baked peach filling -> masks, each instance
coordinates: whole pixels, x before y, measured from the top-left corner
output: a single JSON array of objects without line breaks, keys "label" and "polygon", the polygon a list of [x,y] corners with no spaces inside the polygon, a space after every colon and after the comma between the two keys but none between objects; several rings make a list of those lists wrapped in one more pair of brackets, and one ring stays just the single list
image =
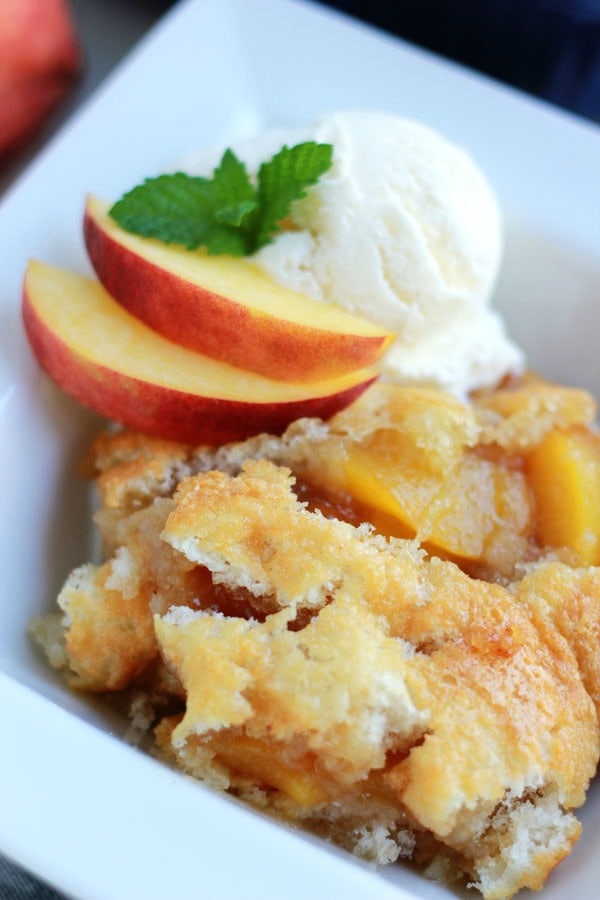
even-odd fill
[{"label": "baked peach filling", "polygon": [[[600,573],[600,439],[594,430],[595,404],[588,394],[525,377],[461,402],[443,391],[379,384],[331,420],[299,419],[281,436],[265,435],[221,447],[185,445],[125,432],[100,438],[90,453],[100,504],[95,520],[104,542],[105,562],[81,566],[69,576],[58,599],[62,614],[37,622],[33,629],[53,663],[77,689],[115,694],[143,710],[143,734],[153,734],[162,755],[183,770],[380,863],[406,856],[473,881],[488,900],[508,897],[523,886],[537,887],[576,841],[580,827],[572,811],[581,804],[598,759]],[[514,867],[511,852],[528,841],[525,864]]]},{"label": "baked peach filling", "polygon": [[227,766],[230,770],[281,791],[301,806],[309,808],[330,800],[334,794],[325,780],[316,774],[314,755],[305,754],[292,760],[285,758],[285,748],[276,746],[262,739],[241,735],[226,735],[220,741],[217,736],[211,743],[211,748],[215,753],[217,760]]},{"label": "baked peach filling", "polygon": [[[596,565],[600,562],[600,437],[589,425],[578,423],[568,427],[550,427],[538,441],[535,434],[536,405],[526,408],[537,387],[526,382],[499,394],[500,407],[511,408],[506,396],[515,393],[510,417],[524,430],[529,417],[530,435],[514,435],[509,446],[503,446],[501,429],[493,441],[469,438],[468,411],[460,424],[456,418],[449,429],[449,414],[453,412],[454,399],[437,392],[437,404],[424,394],[422,410],[418,410],[416,427],[404,420],[403,427],[376,427],[359,440],[332,437],[317,454],[315,461],[303,464],[305,481],[298,494],[325,512],[355,524],[367,520],[383,535],[418,539],[429,553],[453,560],[469,571],[481,565],[498,574],[508,573],[516,561],[535,557],[547,547],[571,551],[575,564]],[[578,420],[584,413],[578,391],[561,397],[557,414],[560,421]],[[328,457],[326,465],[321,466],[325,452]],[[338,422],[352,414],[341,414]]]},{"label": "baked peach filling", "polygon": [[[380,534],[401,537],[421,537],[430,554],[452,558],[468,569],[469,563],[490,564],[485,552],[495,544],[521,552],[527,547],[531,559],[550,547],[570,551],[576,564],[596,565],[600,559],[600,438],[589,428],[579,425],[566,430],[551,430],[531,452],[508,452],[497,446],[460,448],[434,458],[424,439],[419,447],[387,429],[340,451],[336,475],[336,489],[319,482],[318,474],[311,480],[297,479],[293,492],[312,511],[356,525],[369,521]],[[313,806],[335,796],[330,780],[320,778],[312,758],[296,759],[293,765],[282,760],[282,749],[265,740],[242,735],[225,735],[209,743],[218,760],[240,775],[251,777],[264,786],[280,791],[302,806]],[[238,591],[216,584],[203,597],[209,608],[228,616],[264,619],[265,612],[247,591]],[[289,627],[302,627],[308,619],[301,615]]]},{"label": "baked peach filling", "polygon": [[544,439],[528,456],[526,462],[527,481],[534,497],[535,519],[535,537],[541,546],[566,547],[572,550],[583,565],[600,565],[600,437],[588,429],[576,426],[567,430],[552,431]]}]

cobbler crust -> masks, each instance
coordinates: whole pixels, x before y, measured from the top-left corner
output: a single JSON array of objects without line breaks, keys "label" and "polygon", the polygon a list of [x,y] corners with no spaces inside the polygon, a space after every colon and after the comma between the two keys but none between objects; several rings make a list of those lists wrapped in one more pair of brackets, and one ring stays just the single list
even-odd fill
[{"label": "cobbler crust", "polygon": [[[81,566],[70,575],[59,597],[60,614],[35,622],[34,634],[74,687],[99,692],[127,692],[142,730],[152,729],[165,758],[216,788],[227,790],[381,864],[407,856],[434,877],[467,879],[489,900],[509,897],[523,887],[538,888],[576,841],[581,828],[573,812],[583,801],[598,760],[600,569],[571,566],[568,554],[549,555],[533,545],[518,459],[550,429],[593,421],[594,407],[587,394],[533,380],[523,385],[483,394],[464,405],[435,390],[378,387],[328,424],[313,419],[296,422],[282,437],[262,436],[222,448],[191,447],[125,433],[101,436],[89,456],[101,504],[95,518],[105,547],[105,561]],[[431,480],[450,470],[458,479],[499,469],[514,504],[479,522],[490,530],[477,563],[433,550],[418,532],[410,539],[383,534],[375,525],[331,514],[327,498],[300,493],[304,483],[315,492],[334,484],[355,443],[390,434],[425,457]]]}]

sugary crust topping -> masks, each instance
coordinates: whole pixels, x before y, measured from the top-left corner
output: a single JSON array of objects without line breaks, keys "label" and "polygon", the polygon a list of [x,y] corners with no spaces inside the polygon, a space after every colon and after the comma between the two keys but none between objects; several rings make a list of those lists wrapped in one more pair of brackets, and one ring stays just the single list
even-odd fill
[{"label": "sugary crust topping", "polygon": [[511,587],[516,599],[527,607],[538,628],[544,622],[565,638],[575,655],[583,682],[596,707],[600,712],[600,669],[598,649],[600,645],[600,567],[573,568],[558,561],[548,561],[530,568],[524,578]]},{"label": "sugary crust topping", "polygon": [[[384,538],[308,511],[293,495],[289,473],[265,461],[248,461],[238,477],[213,472],[187,480],[180,487],[162,536],[191,560],[200,560],[231,586],[243,583],[275,597],[282,608],[306,605],[331,610],[344,603],[345,617],[366,605],[385,631],[419,650],[406,661],[406,681],[412,701],[429,722],[424,742],[389,772],[389,780],[419,821],[439,835],[451,833],[461,809],[499,802],[507,790],[519,794],[553,783],[566,807],[579,804],[595,765],[598,748],[595,710],[581,682],[576,661],[566,641],[553,631],[546,641],[507,589],[467,577],[453,564],[439,560],[426,561],[412,543]],[[221,643],[225,641],[225,623],[214,625]],[[582,753],[563,754],[565,745],[584,748]],[[353,651],[357,657],[364,651],[359,640]],[[289,703],[298,683],[291,680]],[[220,658],[229,658],[225,643]],[[237,622],[234,629],[250,627]]]},{"label": "sugary crust topping", "polygon": [[[218,580],[233,587],[244,586],[257,596],[276,593],[279,606],[321,607],[341,586],[354,592],[363,590],[362,580],[371,574],[359,575],[360,587],[354,583],[360,558],[376,554],[382,540],[372,537],[367,527],[358,531],[350,525],[310,514],[292,492],[293,477],[287,469],[262,460],[243,463],[243,476],[234,478],[217,471],[183,481],[176,492],[176,507],[165,526],[163,538],[191,561],[207,566]],[[410,550],[402,548],[401,553],[419,552],[409,544]],[[356,549],[358,557],[352,555]]]},{"label": "sugary crust topping", "polygon": [[410,655],[402,644],[391,638],[385,625],[365,605],[342,601],[328,604],[302,631],[288,630],[289,611],[274,614],[263,624],[202,614],[178,615],[179,611],[157,620],[156,627],[163,654],[184,680],[188,697],[185,716],[173,735],[174,746],[180,747],[188,737],[241,724],[251,737],[292,744],[300,740],[308,750],[316,753],[330,776],[343,786],[366,777],[371,769],[384,767],[387,751],[411,746],[426,728],[427,714],[414,708],[406,678]]},{"label": "sugary crust topping", "polygon": [[492,391],[481,391],[473,399],[482,424],[481,443],[495,443],[506,449],[523,452],[539,443],[548,432],[555,428],[567,428],[574,425],[592,425],[597,412],[594,398],[585,390],[555,385],[530,375],[515,385]]},{"label": "sugary crust topping", "polygon": [[[435,390],[378,386],[330,421],[300,420],[281,437],[265,435],[219,448],[178,445],[128,433],[102,436],[89,457],[101,500],[96,519],[105,543],[107,562],[75,569],[59,595],[63,621],[33,626],[53,662],[76,687],[94,691],[133,691],[134,706],[160,718],[156,737],[162,750],[184,770],[309,827],[381,863],[415,852],[435,872],[466,874],[489,900],[504,900],[522,887],[539,888],[550,870],[568,853],[581,828],[571,811],[581,803],[598,759],[600,570],[572,568],[559,550],[552,561],[532,543],[530,502],[522,456],[551,430],[589,423],[595,409],[589,395],[528,378],[494,392],[480,392],[469,405]],[[410,525],[389,532],[390,517],[360,525],[363,506],[341,521],[352,465],[372,491],[391,489],[379,502],[398,507]],[[381,482],[369,481],[373,459],[380,467]],[[455,536],[464,555],[451,552]],[[407,532],[415,539],[383,536]]]}]

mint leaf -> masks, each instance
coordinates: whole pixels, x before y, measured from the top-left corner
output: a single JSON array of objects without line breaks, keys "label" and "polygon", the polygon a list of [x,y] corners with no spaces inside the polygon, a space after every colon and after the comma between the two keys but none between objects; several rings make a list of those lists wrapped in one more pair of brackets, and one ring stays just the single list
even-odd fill
[{"label": "mint leaf", "polygon": [[245,201],[234,206],[230,206],[216,211],[215,215],[218,222],[236,227],[240,227],[248,214],[256,209],[257,204],[249,201]]},{"label": "mint leaf", "polygon": [[268,162],[261,166],[258,175],[258,192],[260,211],[259,223],[255,236],[255,250],[272,241],[273,236],[280,230],[280,223],[288,214],[293,202],[304,197],[308,187],[314,185],[325,172],[332,166],[333,148],[330,144],[318,144],[314,142],[306,142],[290,148],[285,146]]},{"label": "mint leaf", "polygon": [[123,229],[144,237],[156,238],[163,242],[180,244],[191,250],[201,246],[215,249],[210,252],[243,255],[246,251],[243,235],[227,221],[219,222],[215,215],[215,204],[211,182],[204,178],[188,176],[182,172],[146,180],[122,197],[110,210],[110,215]]},{"label": "mint leaf", "polygon": [[212,195],[216,217],[219,221],[236,227],[240,227],[248,215],[258,207],[257,191],[251,182],[244,165],[229,148],[224,153],[220,163],[213,173],[212,188]]},{"label": "mint leaf", "polygon": [[331,165],[333,152],[331,145],[309,142],[290,148],[286,146],[269,161],[260,166],[257,187],[252,183],[245,166],[230,149],[226,150],[211,179],[179,173],[148,179],[127,193],[111,207],[109,214],[123,229],[141,236],[182,245],[191,251],[201,246],[210,254],[249,255],[271,241],[281,227],[281,221],[287,216],[294,201],[304,196],[308,187],[314,184]]}]

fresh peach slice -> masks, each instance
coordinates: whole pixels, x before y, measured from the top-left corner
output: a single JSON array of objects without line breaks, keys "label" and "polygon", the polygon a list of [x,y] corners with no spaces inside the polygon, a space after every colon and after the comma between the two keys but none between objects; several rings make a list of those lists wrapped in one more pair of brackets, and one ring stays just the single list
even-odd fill
[{"label": "fresh peach slice", "polygon": [[176,343],[228,363],[272,378],[293,381],[311,381],[334,377],[372,364],[393,340],[392,335],[362,319],[278,285],[247,259],[210,255],[134,235],[119,227],[108,214],[107,205],[90,196],[87,202],[84,220],[84,235],[89,256],[99,278],[111,295],[134,315],[158,332]]},{"label": "fresh peach slice", "polygon": [[133,429],[181,442],[214,444],[241,439],[261,431],[279,433],[294,419],[304,416],[328,417],[357,398],[376,377],[375,372],[363,370],[333,379],[298,384],[270,380],[187,350],[161,337],[116,303],[97,281],[37,262],[31,262],[25,277],[23,307],[24,322],[31,346],[40,364],[65,391],[90,408]]},{"label": "fresh peach slice", "polygon": [[575,426],[565,430],[554,430],[548,433],[544,439],[528,456],[526,463],[527,478],[534,496],[536,523],[536,537],[541,546],[567,547],[575,552],[584,565],[600,565],[600,437],[583,426]]}]

